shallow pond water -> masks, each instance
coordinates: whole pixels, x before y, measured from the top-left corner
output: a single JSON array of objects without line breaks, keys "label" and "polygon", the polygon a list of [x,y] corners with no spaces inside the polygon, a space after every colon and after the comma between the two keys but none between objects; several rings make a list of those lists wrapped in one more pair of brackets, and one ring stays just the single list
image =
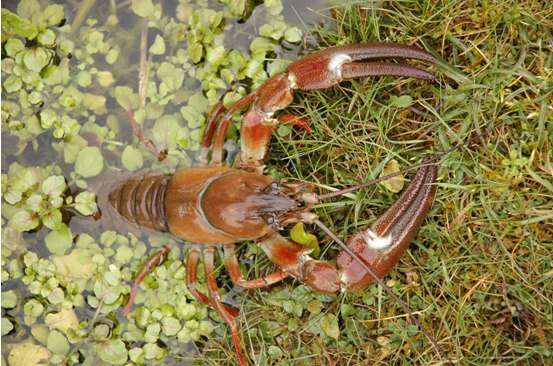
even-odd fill
[{"label": "shallow pond water", "polygon": [[[303,46],[314,42],[304,35],[310,26],[325,19],[325,1],[270,1],[265,5],[245,1],[245,16],[237,15],[231,6],[215,1],[166,1],[160,2],[134,1],[69,1],[65,2],[7,1],[1,5],[30,27],[23,30],[12,18],[13,29],[3,28],[2,72],[3,80],[2,156],[3,192],[3,216],[2,291],[11,301],[2,304],[2,358],[14,365],[32,364],[46,358],[56,364],[121,364],[128,360],[183,364],[183,355],[198,352],[193,343],[186,341],[203,335],[216,336],[206,318],[206,308],[190,300],[166,306],[152,295],[146,300],[155,319],[146,325],[133,315],[130,321],[121,316],[119,310],[128,291],[129,281],[146,256],[171,239],[161,236],[127,236],[125,230],[90,213],[90,200],[78,193],[90,191],[104,196],[109,185],[131,171],[150,169],[167,173],[177,168],[194,164],[207,111],[229,89],[235,100],[284,65],[276,60],[295,58]],[[172,288],[174,297],[184,292],[183,284],[175,284],[182,273],[182,253],[177,247],[170,257],[166,276],[178,275],[157,285]],[[160,163],[134,136],[129,111],[134,113],[146,136],[167,152],[167,159]],[[180,304],[192,313],[169,316]],[[18,188],[18,183],[30,178],[29,187]],[[39,200],[38,208],[31,207],[31,196]],[[192,42],[202,55],[188,51]],[[13,218],[24,211],[26,221]],[[193,335],[181,332],[189,325]],[[62,10],[63,18],[53,20]],[[110,229],[120,229],[120,236]],[[58,188],[49,186],[55,180]]]}]

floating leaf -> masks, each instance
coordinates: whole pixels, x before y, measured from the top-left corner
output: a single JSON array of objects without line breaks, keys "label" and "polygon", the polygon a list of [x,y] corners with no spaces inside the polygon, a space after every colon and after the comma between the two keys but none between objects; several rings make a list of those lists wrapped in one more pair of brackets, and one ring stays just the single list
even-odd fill
[{"label": "floating leaf", "polygon": [[170,63],[166,62],[162,62],[158,68],[156,72],[157,77],[163,82],[160,86],[160,93],[162,94],[162,87],[164,84],[167,91],[171,91],[179,89],[183,83],[185,74],[174,65]]},{"label": "floating leaf", "polygon": [[147,344],[143,346],[144,354],[145,359],[161,359],[164,355],[164,350],[155,343],[147,343]]},{"label": "floating leaf", "polygon": [[45,318],[45,324],[51,329],[55,329],[59,330],[66,335],[69,329],[78,330],[79,328],[79,322],[77,317],[73,309],[62,309],[60,312],[47,314]]},{"label": "floating leaf", "polygon": [[221,64],[225,59],[225,50],[223,46],[215,46],[213,47],[209,47],[206,52],[206,60],[209,64],[213,66],[217,66]]},{"label": "floating leaf", "polygon": [[52,197],[60,196],[64,192],[66,188],[66,184],[64,176],[49,176],[42,184],[42,191],[43,193]]},{"label": "floating leaf", "polygon": [[113,84],[114,80],[113,74],[111,72],[107,71],[98,71],[96,75],[96,79],[99,85],[103,87],[108,87]]},{"label": "floating leaf", "polygon": [[177,318],[173,317],[169,316],[171,317],[165,317],[161,320],[163,333],[167,336],[173,336],[177,334],[180,330],[182,326],[180,322]]},{"label": "floating leaf", "polygon": [[324,334],[334,339],[338,339],[339,335],[340,335],[340,331],[337,318],[334,314],[326,314],[321,318],[320,323],[321,330],[322,330]]},{"label": "floating leaf", "polygon": [[[70,254],[61,256],[53,256],[52,261],[56,268],[56,274],[71,281],[88,280],[93,276],[95,265],[92,261],[92,256],[88,250],[80,248],[75,248]],[[83,235],[81,234],[79,238]]]},{"label": "floating leaf", "polygon": [[1,307],[4,308],[9,309],[14,308],[17,304],[17,295],[14,290],[10,290],[1,293]]},{"label": "floating leaf", "polygon": [[[404,177],[401,175],[399,175],[388,179],[380,183],[385,187],[385,188],[392,192],[396,193],[401,191],[404,185]],[[380,175],[380,177],[384,177],[384,176],[400,172],[400,167],[398,162],[394,158],[393,160],[388,161],[385,166]]]},{"label": "floating leaf", "polygon": [[43,13],[43,17],[46,21],[46,26],[50,27],[53,26],[59,26],[63,21],[65,17],[64,13],[64,9],[63,5],[57,4],[52,4],[45,8]]},{"label": "floating leaf", "polygon": [[11,93],[15,92],[21,89],[22,85],[22,81],[20,77],[16,75],[11,75],[4,81],[3,86],[6,91],[6,92]]},{"label": "floating leaf", "polygon": [[10,320],[4,317],[2,317],[1,320],[1,335],[3,336],[11,332],[14,328],[14,327]]},{"label": "floating leaf", "polygon": [[153,139],[155,144],[161,149],[165,149],[172,150],[176,148],[177,144],[180,140],[188,137],[187,129],[181,127],[175,117],[171,115],[165,115],[157,120],[154,125],[153,130]]},{"label": "floating leaf", "polygon": [[2,8],[1,11],[1,16],[2,20],[1,24],[2,32],[2,38],[4,38],[4,35],[10,35],[14,34],[30,39],[34,39],[38,33],[37,27],[30,22],[29,20],[22,18],[16,14],[6,9]]},{"label": "floating leaf", "polygon": [[187,51],[190,58],[193,63],[197,63],[201,60],[202,56],[203,48],[201,44],[197,43],[192,43],[188,45]]},{"label": "floating leaf", "polygon": [[140,150],[131,146],[127,146],[124,150],[121,156],[121,160],[123,165],[127,170],[132,171],[139,169],[143,166],[143,158],[142,154]]},{"label": "floating leaf", "polygon": [[149,50],[150,53],[157,55],[161,55],[165,53],[166,49],[164,40],[160,35],[156,35],[156,37],[154,41]]},{"label": "floating leaf", "polygon": [[53,230],[55,230],[59,228],[62,223],[62,216],[60,211],[56,209],[52,210],[51,210],[41,217],[44,225],[49,228]]},{"label": "floating leaf", "polygon": [[62,255],[71,247],[73,240],[73,235],[71,231],[67,226],[63,224],[59,229],[52,231],[46,235],[45,240],[46,245],[50,252],[57,255]]},{"label": "floating leaf", "polygon": [[31,342],[25,342],[23,343],[17,343],[11,350],[8,356],[8,364],[11,366],[41,366],[45,365],[50,357],[50,352],[44,347],[30,343]]},{"label": "floating leaf", "polygon": [[16,54],[25,49],[23,42],[19,39],[13,38],[11,38],[6,41],[4,48],[8,56],[15,58]]},{"label": "floating leaf", "polygon": [[17,12],[20,16],[28,19],[32,19],[33,17],[34,16],[39,14],[42,10],[42,8],[38,0],[21,0],[17,6]]},{"label": "floating leaf", "polygon": [[9,221],[9,226],[21,232],[25,231],[29,231],[35,228],[39,225],[39,221],[37,217],[25,210],[18,210],[12,217]]},{"label": "floating leaf", "polygon": [[59,120],[57,114],[54,110],[50,109],[45,109],[40,112],[40,123],[42,128],[47,129],[51,127]]},{"label": "floating leaf", "polygon": [[268,11],[271,15],[277,15],[281,13],[283,9],[283,6],[281,0],[265,0],[265,6],[267,7]]},{"label": "floating leaf", "polygon": [[75,172],[83,177],[87,178],[96,176],[102,171],[103,167],[103,159],[101,151],[98,147],[84,147],[78,154],[75,163]]},{"label": "floating leaf", "polygon": [[302,32],[299,28],[295,27],[293,27],[287,29],[284,34],[284,37],[287,42],[296,43],[301,41],[302,37]]},{"label": "floating leaf", "polygon": [[121,106],[121,107],[127,111],[129,111],[137,109],[139,105],[139,99],[137,94],[133,92],[131,88],[124,86],[116,86],[114,92],[114,96],[116,100]]},{"label": "floating leaf", "polygon": [[50,303],[54,305],[60,304],[64,301],[65,297],[64,291],[61,288],[57,287],[51,291],[47,298]]},{"label": "floating leaf", "polygon": [[29,69],[36,72],[40,72],[48,63],[50,60],[50,55],[44,48],[40,47],[36,47],[26,51],[23,57],[24,65]]},{"label": "floating leaf", "polygon": [[154,14],[155,8],[153,3],[152,0],[132,0],[132,2],[131,7],[133,12],[137,15],[141,17],[148,17]]},{"label": "floating leaf", "polygon": [[56,40],[56,35],[53,30],[49,29],[47,29],[43,31],[38,35],[37,40],[40,44],[47,46],[53,46]]},{"label": "floating leaf", "polygon": [[54,330],[49,333],[47,341],[47,348],[55,354],[63,355],[69,352],[70,348],[69,344],[65,336],[61,332]]},{"label": "floating leaf", "polygon": [[97,211],[96,196],[92,193],[87,191],[83,191],[78,194],[75,198],[75,209],[83,215],[88,216],[93,214]]},{"label": "floating leaf", "polygon": [[313,250],[313,255],[316,257],[320,254],[320,249],[317,237],[314,235],[305,231],[303,222],[299,222],[291,229],[290,233],[291,239],[295,242],[303,245]]},{"label": "floating leaf", "polygon": [[235,16],[240,16],[244,14],[246,4],[246,0],[219,0],[224,3],[228,6],[231,14]]}]

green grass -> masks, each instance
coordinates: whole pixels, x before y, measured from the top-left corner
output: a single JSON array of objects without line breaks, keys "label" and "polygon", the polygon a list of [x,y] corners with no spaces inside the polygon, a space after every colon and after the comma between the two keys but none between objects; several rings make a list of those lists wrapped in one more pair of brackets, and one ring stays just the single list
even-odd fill
[{"label": "green grass", "polygon": [[[543,1],[492,1],[488,2],[438,1],[406,1],[398,2],[375,2],[332,9],[324,27],[311,31],[320,47],[367,41],[389,41],[422,46],[440,58],[434,69],[439,81],[434,85],[410,79],[383,78],[353,81],[325,91],[298,94],[291,110],[310,119],[315,132],[310,135],[298,131],[274,140],[268,169],[282,177],[291,177],[337,188],[377,177],[386,161],[396,158],[403,170],[420,162],[426,154],[446,151],[459,143],[461,147],[441,158],[438,191],[433,208],[407,254],[386,280],[409,306],[429,333],[439,342],[439,357],[422,333],[411,326],[400,306],[376,285],[356,295],[348,293],[321,299],[308,290],[307,303],[300,317],[283,310],[283,301],[274,299],[276,293],[297,289],[300,284],[289,280],[270,289],[243,292],[235,296],[242,310],[240,325],[247,352],[257,364],[330,365],[440,364],[449,360],[462,365],[553,364],[553,260],[553,152],[553,105],[552,7]],[[342,239],[371,224],[398,196],[377,185],[348,198],[322,204],[315,211]],[[226,326],[218,327],[226,342],[214,338],[205,344],[211,364],[234,364],[233,349]],[[270,262],[250,247],[241,251],[250,277],[271,270]],[[316,334],[320,318],[327,313],[337,315],[341,333],[337,340]],[[322,233],[310,228],[323,242],[322,258],[333,260],[338,251]],[[389,105],[390,96],[410,95],[414,102],[412,108],[400,109]]]}]

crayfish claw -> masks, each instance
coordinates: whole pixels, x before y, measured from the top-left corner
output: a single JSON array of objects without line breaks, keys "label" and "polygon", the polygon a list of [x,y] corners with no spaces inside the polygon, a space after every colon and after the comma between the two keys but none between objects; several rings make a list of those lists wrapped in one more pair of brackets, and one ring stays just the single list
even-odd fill
[{"label": "crayfish claw", "polygon": [[[431,207],[436,190],[435,182],[437,175],[437,167],[434,163],[420,168],[411,182],[399,198],[377,221],[371,228],[362,231],[351,237],[345,244],[369,266],[378,277],[385,276],[399,260],[417,233],[423,221]],[[374,278],[366,271],[360,263],[345,252],[340,252],[337,261],[338,268],[342,271],[342,281],[348,290],[359,290],[374,282]]]}]

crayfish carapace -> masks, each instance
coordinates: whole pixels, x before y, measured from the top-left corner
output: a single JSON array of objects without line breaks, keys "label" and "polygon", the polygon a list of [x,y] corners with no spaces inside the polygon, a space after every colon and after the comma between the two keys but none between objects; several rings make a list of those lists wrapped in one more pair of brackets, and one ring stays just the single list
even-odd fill
[{"label": "crayfish carapace", "polygon": [[[264,161],[272,134],[279,123],[289,123],[309,129],[308,121],[286,114],[274,115],[292,102],[294,92],[327,88],[344,80],[362,77],[384,75],[402,76],[433,80],[433,74],[410,65],[379,62],[367,60],[395,57],[416,59],[433,63],[434,57],[417,47],[386,43],[377,43],[332,47],[316,52],[290,64],[284,72],[272,77],[256,90],[226,109],[218,105],[210,117],[204,133],[200,158],[201,166],[180,170],[171,176],[155,175],[134,176],[121,184],[110,193],[109,200],[116,211],[130,222],[139,226],[167,232],[184,241],[203,245],[189,250],[187,260],[187,283],[191,293],[199,300],[215,308],[229,325],[240,365],[246,364],[235,320],[237,310],[222,303],[214,274],[214,262],[215,246],[222,246],[224,251],[224,263],[234,284],[247,288],[258,288],[268,286],[289,277],[293,277],[319,291],[334,292],[345,290],[360,290],[388,273],[397,262],[418,231],[431,206],[436,190],[434,183],[437,175],[437,167],[433,162],[422,166],[399,198],[370,229],[364,230],[350,237],[335,263],[311,258],[309,249],[280,235],[279,230],[293,223],[302,222],[319,225],[327,234],[332,235],[310,209],[322,197],[311,191],[309,184],[287,181],[274,181],[271,177],[263,175]],[[236,242],[253,240],[278,267],[277,271],[259,279],[245,279],[241,273],[235,251]],[[223,145],[230,120],[234,112],[249,108],[241,122],[241,153],[232,167],[223,166]],[[196,289],[196,269],[202,253],[209,295],[203,294]],[[132,293],[126,311],[130,309]],[[333,235],[335,241],[342,242]]]}]

